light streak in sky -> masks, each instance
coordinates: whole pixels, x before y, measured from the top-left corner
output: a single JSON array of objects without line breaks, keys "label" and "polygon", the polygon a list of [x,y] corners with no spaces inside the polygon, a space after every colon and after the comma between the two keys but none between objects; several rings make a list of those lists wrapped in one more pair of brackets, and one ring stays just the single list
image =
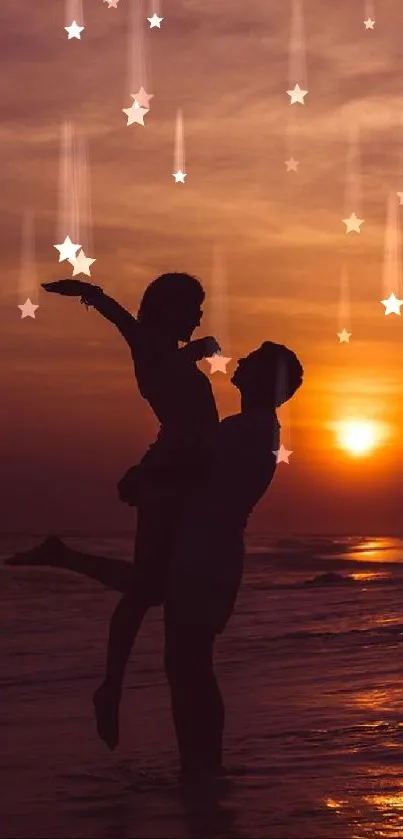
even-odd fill
[{"label": "light streak in sky", "polygon": [[73,266],[73,277],[81,273],[91,277],[90,266],[96,260],[92,258],[87,257],[85,252],[93,252],[93,233],[91,200],[90,181],[90,172],[87,143],[83,137],[77,137],[73,145],[74,177],[76,184],[76,205],[78,217],[78,222],[79,236],[82,247],[78,254],[74,259],[68,259]]},{"label": "light streak in sky", "polygon": [[[221,245],[215,244],[213,250],[213,260],[211,282],[209,297],[210,302],[209,321],[212,335],[218,342],[221,347],[227,347],[229,343],[228,312],[229,301],[228,294],[227,273],[223,249]],[[217,372],[227,373],[227,365],[232,359],[221,354],[217,353],[205,360],[210,364],[210,374]]]},{"label": "light streak in sky", "polygon": [[66,0],[65,13],[65,27],[64,27],[68,34],[68,39],[72,39],[75,38],[81,40],[81,33],[84,29],[83,6],[82,0]]},{"label": "light streak in sky", "polygon": [[364,24],[366,30],[373,30],[375,26],[375,4],[374,0],[365,0],[365,6],[364,17],[365,15]]},{"label": "light streak in sky", "polygon": [[57,241],[62,244],[53,245],[59,252],[59,261],[74,258],[82,244],[75,244],[79,241],[77,195],[76,183],[73,158],[73,125],[69,122],[65,122],[62,127],[61,134],[59,164],[59,194],[57,224]]},{"label": "light streak in sky", "polygon": [[18,294],[20,300],[25,300],[24,304],[18,306],[22,312],[21,317],[31,317],[35,318],[35,310],[39,307],[31,302],[37,299],[38,290],[38,286],[35,255],[35,243],[34,222],[32,212],[27,210],[23,215],[22,224],[21,258],[19,279],[18,282]]},{"label": "light streak in sky", "polygon": [[83,248],[87,251],[93,252],[93,235],[92,212],[89,156],[87,143],[84,137],[79,136],[75,138],[74,149],[74,175],[76,182],[76,202],[78,214],[78,220],[79,238]]},{"label": "light streak in sky", "polygon": [[345,265],[343,265],[341,270],[340,283],[340,292],[338,318],[338,324],[340,331],[336,333],[339,338],[339,343],[349,343],[349,340],[352,334],[351,330],[351,316],[350,307],[349,280],[347,270]]},{"label": "light streak in sky", "polygon": [[285,143],[287,159],[283,162],[285,163],[287,172],[291,171],[296,172],[299,164],[299,157],[297,145],[298,135],[298,118],[300,114],[296,112],[296,109],[287,109],[287,125],[285,133]]},{"label": "light streak in sky", "polygon": [[58,244],[54,246],[59,252],[59,261],[66,259],[74,266],[73,277],[79,273],[84,273],[90,276],[89,267],[95,260],[86,256],[84,249],[88,252],[93,249],[90,185],[89,178],[89,165],[87,148],[84,138],[75,138],[74,127],[71,122],[65,122],[62,128],[59,169],[59,175]]},{"label": "light streak in sky", "polygon": [[182,110],[178,109],[176,118],[175,133],[174,162],[174,171],[173,176],[175,179],[175,183],[185,183],[185,179],[187,175],[184,170],[185,168],[185,155],[184,132],[184,126]]},{"label": "light streak in sky", "polygon": [[155,95],[145,92],[148,88],[147,78],[149,74],[147,64],[144,31],[143,0],[129,0],[130,5],[129,14],[126,94],[134,100],[130,107],[121,109],[128,117],[127,125],[138,124],[144,126],[144,117],[150,109],[149,100]]},{"label": "light streak in sky", "polygon": [[[290,416],[290,403],[285,401],[288,389],[287,372],[285,362],[281,359],[277,361],[275,399],[276,404],[280,404],[280,408],[276,409],[279,414],[279,420],[281,428],[281,440],[286,439],[289,446],[291,441]],[[273,452],[277,458],[277,463],[283,462],[289,464],[288,457],[294,452],[283,445],[282,441],[279,450]]]},{"label": "light streak in sky", "polygon": [[147,18],[150,24],[150,28],[161,28],[161,23],[163,19],[160,14],[161,10],[161,0],[149,0],[149,10],[150,16]]},{"label": "light streak in sky", "polygon": [[390,192],[387,201],[387,215],[385,231],[383,274],[382,286],[384,298],[381,302],[385,307],[385,316],[392,313],[400,315],[400,308],[403,303],[402,296],[402,277],[400,247],[400,237],[399,214],[394,192]]},{"label": "light streak in sky", "polygon": [[[402,181],[403,159],[403,144],[401,141],[398,147],[398,168],[399,172],[398,174],[398,178],[400,182]],[[396,195],[399,199],[399,206],[403,205],[403,191],[397,191]],[[403,134],[403,116],[400,121],[401,136]]]},{"label": "light streak in sky", "polygon": [[346,227],[346,234],[352,232],[361,233],[360,228],[364,221],[360,216],[362,208],[362,196],[361,177],[360,160],[359,137],[358,127],[354,124],[350,130],[350,135],[347,153],[346,170],[345,209],[346,217],[342,220]]},{"label": "light streak in sky", "polygon": [[143,0],[128,0],[129,4],[129,19],[127,53],[127,69],[126,94],[127,98],[134,95],[134,91],[142,89],[149,90],[148,83],[150,73],[144,34],[144,27]]},{"label": "light streak in sky", "polygon": [[289,50],[289,80],[290,88],[286,91],[290,98],[290,104],[300,103],[304,104],[304,97],[308,94],[307,83],[306,50],[305,43],[303,11],[303,0],[292,0],[291,24]]}]

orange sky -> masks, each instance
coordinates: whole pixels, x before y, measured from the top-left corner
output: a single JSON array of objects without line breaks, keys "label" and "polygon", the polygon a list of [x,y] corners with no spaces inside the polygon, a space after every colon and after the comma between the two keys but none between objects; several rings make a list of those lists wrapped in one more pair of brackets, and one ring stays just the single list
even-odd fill
[{"label": "orange sky", "polygon": [[[131,512],[117,502],[115,482],[154,437],[156,422],[136,391],[129,352],[113,327],[77,302],[39,293],[36,320],[19,318],[22,214],[30,207],[35,217],[37,282],[72,275],[67,262],[59,264],[53,245],[57,240],[59,144],[61,124],[68,119],[88,144],[92,198],[93,280],[134,312],[146,283],[165,270],[185,270],[200,276],[208,295],[202,332],[226,332],[225,354],[236,358],[268,339],[285,343],[297,352],[305,368],[305,386],[280,416],[286,447],[293,450],[289,465],[280,464],[272,487],[252,521],[258,531],[399,532],[401,516],[402,319],[395,315],[385,316],[381,305],[386,207],[389,191],[403,190],[402,6],[395,0],[375,2],[376,29],[364,30],[365,2],[329,4],[306,0],[304,17],[308,91],[304,106],[289,104],[289,57],[290,3],[186,0],[175,4],[161,0],[162,29],[145,28],[146,90],[155,94],[145,127],[127,125],[121,109],[130,105],[127,90],[128,0],[109,10],[101,0],[83,0],[85,29],[81,40],[67,41],[63,3],[4,0],[0,13],[0,45],[3,69],[0,79],[1,123],[0,239],[2,252],[1,317],[2,448],[0,529],[39,532],[131,528]],[[354,458],[338,449],[330,425],[350,414],[385,422],[390,436],[370,457]],[[359,235],[344,230],[348,127],[359,126],[363,225]],[[174,118],[179,107],[183,109],[187,176],[185,185],[173,183]],[[351,344],[338,344],[340,279],[343,261],[350,277]],[[229,295],[224,318],[212,284],[213,246],[223,249]],[[237,392],[219,372],[212,377],[221,415],[238,410]],[[300,162],[298,173],[285,172],[290,150]],[[293,140],[287,133],[292,110]]]}]

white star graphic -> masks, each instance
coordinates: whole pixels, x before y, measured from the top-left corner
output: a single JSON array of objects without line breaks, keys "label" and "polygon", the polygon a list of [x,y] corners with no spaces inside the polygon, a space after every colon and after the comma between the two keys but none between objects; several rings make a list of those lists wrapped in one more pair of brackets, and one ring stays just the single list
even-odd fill
[{"label": "white star graphic", "polygon": [[355,232],[360,233],[360,225],[365,221],[356,217],[356,213],[352,213],[348,218],[342,220],[346,225],[346,234],[350,232]]},{"label": "white star graphic", "polygon": [[68,33],[68,39],[77,38],[77,39],[81,39],[81,33],[84,29],[84,27],[77,24],[75,20],[74,20],[70,26],[63,27],[65,28],[65,29]]},{"label": "white star graphic", "polygon": [[180,168],[176,173],[173,173],[173,177],[175,178],[175,183],[185,183],[185,180],[184,180],[188,173],[184,173]]},{"label": "white star graphic", "polygon": [[73,265],[74,269],[72,275],[73,277],[79,274],[85,274],[88,276],[92,276],[89,269],[91,264],[92,264],[97,260],[95,259],[87,258],[82,248],[77,257],[68,261]]},{"label": "white star graphic", "polygon": [[81,245],[72,243],[70,238],[68,235],[62,244],[53,245],[55,248],[59,250],[59,262],[66,260],[75,259],[76,253],[81,247]]},{"label": "white star graphic", "polygon": [[308,92],[307,90],[301,90],[299,84],[296,84],[294,89],[286,91],[290,98],[290,105],[297,103],[304,104],[304,98]]},{"label": "white star graphic", "polygon": [[216,372],[221,372],[225,373],[227,372],[226,368],[227,364],[233,359],[222,356],[220,353],[216,353],[212,356],[205,359],[210,365],[210,373],[212,374]]},{"label": "white star graphic", "polygon": [[24,304],[18,306],[21,311],[21,318],[30,317],[35,318],[35,312],[39,305],[32,304],[31,300],[28,298]]},{"label": "white star graphic", "polygon": [[287,168],[286,170],[287,172],[292,171],[297,172],[297,168],[299,164],[299,161],[295,160],[292,156],[289,160],[284,161]]},{"label": "white star graphic", "polygon": [[395,297],[394,293],[392,293],[389,298],[384,300],[380,301],[385,307],[385,316],[394,313],[401,316],[400,308],[403,304],[403,300],[399,300],[399,299]]},{"label": "white star graphic", "polygon": [[118,5],[119,0],[105,0],[103,1],[108,3],[108,8],[117,8],[117,3]]},{"label": "white star graphic", "polygon": [[364,23],[366,30],[372,29],[373,31],[375,24],[375,20],[368,17],[364,22]]},{"label": "white star graphic", "polygon": [[343,343],[344,342],[349,343],[349,338],[351,337],[352,333],[348,333],[345,328],[344,330],[343,328],[342,332],[336,334],[339,338],[339,343]]},{"label": "white star graphic", "polygon": [[293,452],[289,450],[288,450],[281,444],[279,450],[271,452],[275,455],[276,455],[277,461],[276,459],[277,464],[281,462],[283,462],[289,464],[289,457]]},{"label": "white star graphic", "polygon": [[135,94],[131,94],[132,97],[139,106],[149,109],[149,100],[154,97],[154,94],[147,94],[143,86],[141,86],[140,90]]},{"label": "white star graphic", "polygon": [[156,27],[161,28],[161,23],[163,19],[162,17],[158,17],[156,13],[155,15],[155,12],[151,18],[147,18],[150,23],[150,28],[154,28]]},{"label": "white star graphic", "polygon": [[128,119],[127,126],[131,125],[135,123],[139,124],[144,126],[144,115],[147,114],[149,109],[143,108],[135,101],[134,101],[131,107],[126,109],[121,110],[127,115]]}]

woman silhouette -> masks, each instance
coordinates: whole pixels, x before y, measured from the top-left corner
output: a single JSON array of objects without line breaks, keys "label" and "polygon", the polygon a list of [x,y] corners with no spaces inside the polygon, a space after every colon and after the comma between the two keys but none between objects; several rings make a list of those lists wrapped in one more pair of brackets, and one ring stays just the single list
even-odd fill
[{"label": "woman silhouette", "polygon": [[[125,669],[136,636],[149,607],[163,604],[179,511],[182,500],[191,487],[203,479],[209,438],[218,426],[219,418],[209,378],[197,367],[196,362],[221,350],[218,344],[212,337],[190,341],[193,332],[201,321],[204,290],[196,278],[184,273],[170,273],[162,275],[149,284],[143,296],[136,318],[100,288],[89,283],[71,280],[42,284],[47,291],[81,298],[81,302],[94,308],[115,325],[129,345],[140,393],[149,404],[160,423],[159,435],[142,459],[139,466],[131,469],[120,483],[121,498],[128,501],[138,509],[132,584],[118,605],[111,619],[105,679],[94,695],[98,734],[112,749],[118,743],[118,713]],[[179,342],[187,342],[183,348],[178,347]]]}]

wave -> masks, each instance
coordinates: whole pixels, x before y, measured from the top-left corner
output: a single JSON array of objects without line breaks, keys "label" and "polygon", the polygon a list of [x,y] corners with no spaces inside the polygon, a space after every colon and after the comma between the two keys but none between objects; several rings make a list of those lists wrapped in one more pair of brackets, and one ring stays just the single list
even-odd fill
[{"label": "wave", "polygon": [[344,576],[332,571],[328,571],[318,575],[311,579],[303,581],[302,585],[309,586],[322,586],[347,585],[357,585],[358,581],[353,578],[348,576]]},{"label": "wave", "polygon": [[248,580],[247,573],[245,576],[245,581],[251,589],[255,589],[268,591],[277,590],[306,590],[307,588],[320,589],[343,587],[359,587],[365,585],[365,587],[391,587],[396,588],[403,587],[403,576],[384,576],[370,577],[363,579],[357,579],[332,572],[324,572],[314,577],[297,581],[283,582],[271,582],[261,577],[255,580]]},{"label": "wave", "polygon": [[365,556],[359,559],[352,557],[350,552],[347,559],[338,553],[334,556],[324,553],[318,554],[311,551],[291,551],[284,554],[264,551],[247,553],[246,566],[249,564],[269,570],[289,572],[296,571],[303,571],[321,574],[332,572],[340,573],[341,571],[360,572],[372,572],[376,574],[380,572],[389,572],[395,576],[403,575],[403,561],[380,559],[375,561],[371,559],[366,560]]},{"label": "wave", "polygon": [[321,639],[332,640],[336,640],[355,637],[359,639],[366,638],[370,639],[371,643],[398,642],[403,641],[403,624],[399,623],[393,625],[389,624],[384,626],[380,626],[362,629],[352,629],[341,631],[320,631],[316,632],[308,630],[300,630],[293,632],[270,636],[270,642],[289,640],[317,640]]}]

